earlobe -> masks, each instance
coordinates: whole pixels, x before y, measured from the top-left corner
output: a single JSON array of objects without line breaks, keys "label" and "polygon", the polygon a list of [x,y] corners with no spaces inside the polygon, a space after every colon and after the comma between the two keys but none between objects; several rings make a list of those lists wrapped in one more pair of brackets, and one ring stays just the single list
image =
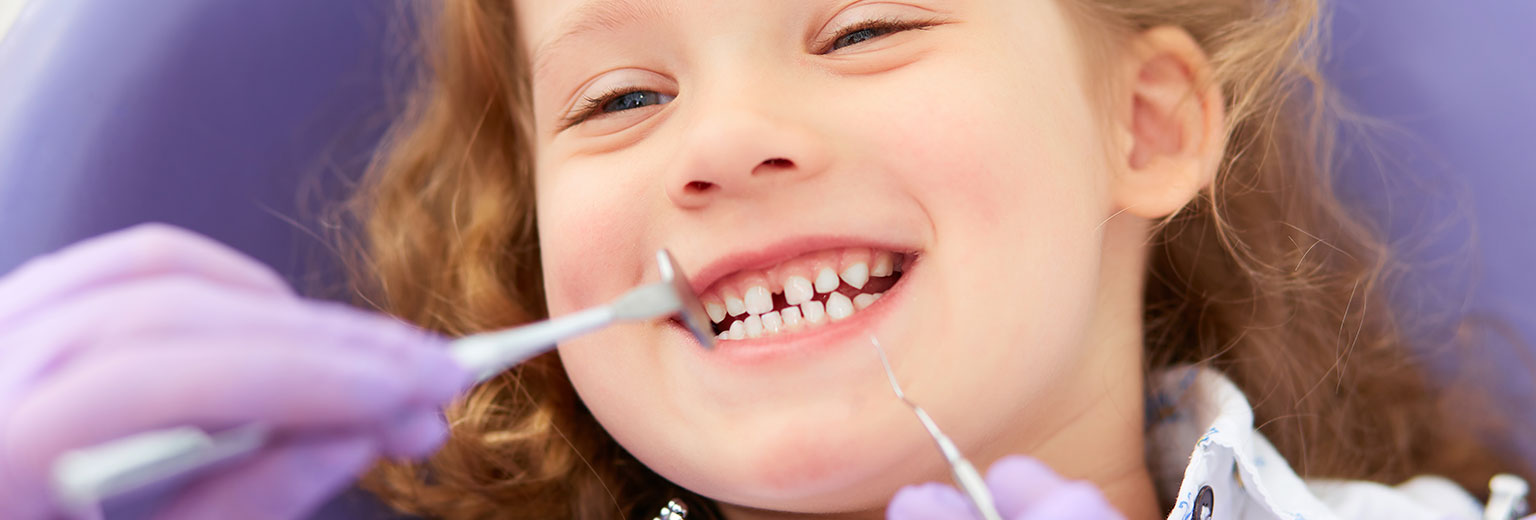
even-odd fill
[{"label": "earlobe", "polygon": [[1211,81],[1211,66],[1205,52],[1185,30],[1172,27],[1158,27],[1146,31],[1133,39],[1127,53],[1129,62],[1117,91],[1122,108],[1115,122],[1118,133],[1127,139],[1112,185],[1114,204],[1129,213],[1148,219],[1158,219],[1176,212],[1212,182],[1224,152],[1224,103],[1219,86]]}]

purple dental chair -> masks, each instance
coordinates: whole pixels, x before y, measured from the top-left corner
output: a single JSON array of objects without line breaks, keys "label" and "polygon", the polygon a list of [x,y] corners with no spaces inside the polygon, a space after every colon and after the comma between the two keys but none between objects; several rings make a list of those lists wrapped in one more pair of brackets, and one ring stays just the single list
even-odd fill
[{"label": "purple dental chair", "polygon": [[[311,296],[346,299],[345,286],[323,214],[358,176],[396,109],[412,63],[401,58],[411,36],[407,0],[34,0],[0,42],[0,274],[28,259],[82,239],[149,220],[171,223],[219,239],[277,269],[300,291]],[[315,518],[394,518],[368,495],[356,490],[335,499]]]},{"label": "purple dental chair", "polygon": [[[1529,464],[1536,467],[1536,203],[1536,31],[1536,2],[1449,3],[1432,0],[1338,0],[1331,2],[1333,25],[1325,75],[1347,98],[1354,111],[1392,126],[1366,136],[1346,130],[1338,188],[1343,197],[1372,215],[1393,242],[1395,253],[1411,265],[1411,281],[1392,297],[1395,303],[1437,324],[1465,317],[1475,351],[1452,349],[1430,353],[1439,375],[1454,381],[1485,381],[1516,434],[1515,448]],[[1456,331],[1431,328],[1419,332],[1448,338]],[[1364,139],[1374,152],[1354,150]]]},{"label": "purple dental chair", "polygon": [[[0,44],[0,274],[29,258],[90,236],[149,220],[173,223],[219,239],[275,267],[303,292],[317,297],[346,298],[322,211],[346,194],[394,113],[412,64],[404,56],[412,24],[399,0],[33,0]],[[1426,281],[1394,295],[1396,305],[1472,315],[1496,332],[1479,353],[1505,369],[1489,382],[1517,427],[1536,432],[1536,385],[1531,382],[1536,332],[1536,158],[1536,7],[1534,2],[1455,3],[1433,0],[1350,0],[1334,2],[1337,17],[1327,73],[1358,111],[1407,131],[1379,141],[1381,155],[1346,154],[1339,187],[1405,245],[1425,235],[1426,226],[1450,230],[1398,253],[1423,265]],[[320,518],[382,518],[390,515],[355,491],[345,495],[316,515]],[[1470,361],[1444,355],[1436,368],[1449,378]],[[1518,448],[1536,464],[1536,434]]]},{"label": "purple dental chair", "polygon": [[408,40],[407,4],[400,0],[43,0],[30,2],[0,45],[0,273],[30,257],[85,238],[145,221],[165,221],[210,235],[252,255],[289,276],[300,289],[339,296],[336,258],[327,252],[319,216],[364,166],[379,136],[394,115],[390,85],[404,85],[410,63],[400,58]]}]

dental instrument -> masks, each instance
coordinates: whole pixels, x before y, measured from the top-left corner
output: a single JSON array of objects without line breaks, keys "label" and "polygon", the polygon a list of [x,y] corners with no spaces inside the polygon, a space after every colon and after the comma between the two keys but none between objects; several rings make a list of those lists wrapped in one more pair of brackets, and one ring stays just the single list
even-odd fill
[{"label": "dental instrument", "polygon": [[982,520],[1002,520],[1002,516],[996,508],[993,497],[983,478],[975,468],[965,457],[949,437],[942,432],[926,411],[913,402],[907,397],[897,381],[885,352],[876,337],[871,336],[871,341],[875,348],[891,387],[898,398],[914,412],[926,430],[936,443],[942,455],[950,466],[954,479]]},{"label": "dental instrument", "polygon": [[[130,501],[174,489],[184,481],[207,470],[235,462],[265,446],[274,432],[268,424],[254,423],[211,434],[193,426],[152,431],[62,454],[54,463],[52,486],[60,505],[79,516],[91,516],[109,501]],[[450,356],[475,374],[477,384],[525,361],[552,349],[560,342],[616,323],[676,317],[700,345],[711,350],[717,342],[707,314],[684,273],[665,248],[656,254],[661,281],[634,288],[607,304],[528,325],[462,337],[450,343]]]},{"label": "dental instrument", "polygon": [[665,249],[656,254],[662,281],[634,289],[608,304],[542,322],[503,331],[469,336],[456,340],[451,348],[453,357],[464,366],[480,369],[478,381],[482,381],[553,347],[557,341],[577,336],[619,321],[640,321],[676,315],[688,331],[704,348],[713,348],[716,338],[712,330],[712,323],[681,269]]}]

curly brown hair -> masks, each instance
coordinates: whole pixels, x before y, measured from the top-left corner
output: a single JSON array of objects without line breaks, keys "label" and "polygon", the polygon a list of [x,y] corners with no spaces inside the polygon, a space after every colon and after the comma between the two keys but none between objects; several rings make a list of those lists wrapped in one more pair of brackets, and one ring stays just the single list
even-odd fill
[{"label": "curly brown hair", "polygon": [[[1478,494],[1499,466],[1483,430],[1468,425],[1471,407],[1451,405],[1452,394],[1431,384],[1382,288],[1396,272],[1385,245],[1333,194],[1330,169],[1336,109],[1318,70],[1319,0],[1058,0],[1073,14],[1090,64],[1117,50],[1117,41],[1159,25],[1183,28],[1206,49],[1227,104],[1229,144],[1219,176],[1201,197],[1161,223],[1153,235],[1144,307],[1148,371],[1186,362],[1211,366],[1229,376],[1251,399],[1257,426],[1303,476],[1399,482],[1418,474],[1444,474]],[[545,316],[532,185],[533,133],[529,58],[519,39],[513,3],[506,0],[448,0],[435,4],[423,44],[427,68],[408,108],[348,208],[360,231],[351,241],[359,290],[369,304],[421,326],[454,336],[515,325]],[[693,497],[645,468],[609,437],[576,396],[556,355],[548,353],[479,386],[446,411],[453,433],[444,448],[424,464],[382,463],[368,478],[369,487],[402,511],[440,518],[600,518],[649,516],[666,496]]]}]

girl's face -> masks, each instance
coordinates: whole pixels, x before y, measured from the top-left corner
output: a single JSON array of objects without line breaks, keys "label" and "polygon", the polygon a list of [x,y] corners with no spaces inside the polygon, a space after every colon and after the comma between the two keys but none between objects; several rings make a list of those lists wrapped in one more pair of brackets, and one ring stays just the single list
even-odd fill
[{"label": "girl's face", "polygon": [[559,356],[586,405],[616,440],[661,476],[731,506],[820,513],[878,508],[902,485],[949,475],[930,440],[888,387],[869,338],[878,336],[909,396],[925,407],[979,466],[1009,452],[1042,454],[1111,387],[1139,387],[1139,358],[1104,338],[1134,338],[1139,286],[1117,275],[1141,270],[1139,249],[1116,250],[1116,225],[1102,225],[1118,208],[1110,193],[1114,177],[1071,23],[1056,2],[995,0],[819,1],[741,0],[527,0],[518,4],[525,43],[533,54],[537,145],[537,214],[550,311],[557,315],[606,302],[630,288],[656,279],[655,251],[672,251],[729,339],[706,351],[673,322],[624,325],[562,344]]}]

